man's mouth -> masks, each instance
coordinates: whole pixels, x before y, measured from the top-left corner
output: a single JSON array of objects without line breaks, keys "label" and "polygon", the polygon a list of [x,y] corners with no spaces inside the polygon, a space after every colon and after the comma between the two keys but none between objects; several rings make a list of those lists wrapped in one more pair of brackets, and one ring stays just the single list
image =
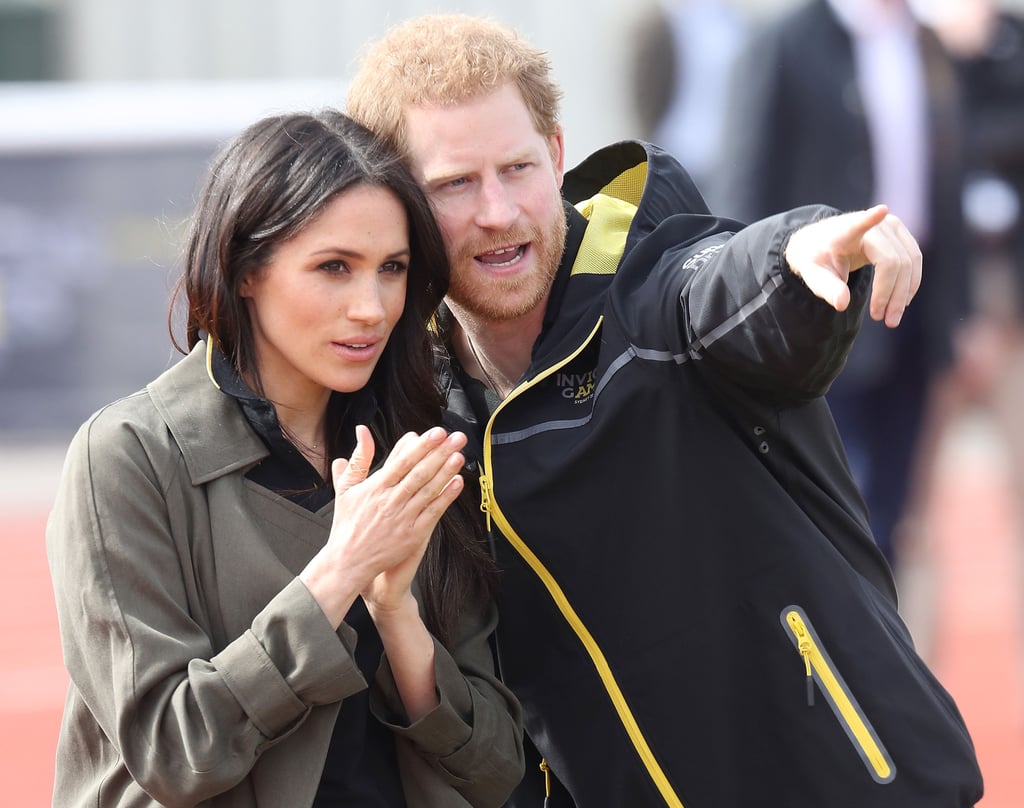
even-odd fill
[{"label": "man's mouth", "polygon": [[481,254],[475,256],[475,260],[490,267],[499,268],[503,268],[511,266],[523,258],[527,244],[520,244]]}]

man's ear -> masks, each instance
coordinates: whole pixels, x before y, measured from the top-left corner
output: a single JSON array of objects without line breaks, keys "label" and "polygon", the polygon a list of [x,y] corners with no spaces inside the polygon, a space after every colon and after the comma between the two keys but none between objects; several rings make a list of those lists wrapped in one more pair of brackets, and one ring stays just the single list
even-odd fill
[{"label": "man's ear", "polygon": [[564,133],[562,128],[559,124],[556,129],[555,133],[548,137],[549,147],[551,153],[554,170],[558,187],[561,188],[563,183],[565,170],[564,167],[565,156],[564,141]]}]

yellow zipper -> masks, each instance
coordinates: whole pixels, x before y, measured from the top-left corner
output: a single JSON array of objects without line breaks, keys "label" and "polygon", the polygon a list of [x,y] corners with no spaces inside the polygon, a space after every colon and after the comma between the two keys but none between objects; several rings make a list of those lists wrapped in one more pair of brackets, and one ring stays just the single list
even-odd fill
[{"label": "yellow zipper", "polygon": [[[486,470],[479,475],[479,482],[481,494],[480,510],[485,514],[487,531],[490,532],[491,528],[491,498],[489,477]],[[485,433],[485,443],[489,436],[489,425]],[[488,462],[485,458],[485,470]]]},{"label": "yellow zipper", "polygon": [[805,664],[807,683],[808,705],[813,707],[815,680],[826,696],[831,708],[876,782],[883,784],[891,782],[897,773],[891,759],[870,723],[820,643],[805,613],[798,606],[789,606],[782,611],[782,622],[790,632],[799,653]]},{"label": "yellow zipper", "polygon": [[599,331],[603,321],[603,315],[583,344],[561,362],[547,369],[540,375],[514,389],[494,411],[485,428],[483,472],[480,476],[481,496],[481,510],[485,511],[489,530],[492,518],[506,539],[526,562],[542,582],[565,619],[582,643],[598,673],[620,719],[643,764],[666,804],[675,808],[683,808],[683,804],[676,794],[639,727],[600,647],[572,606],[561,587],[539,559],[512,528],[497,504],[493,495],[493,478],[491,450],[491,435],[496,416],[513,399],[557,371],[581,353]]}]

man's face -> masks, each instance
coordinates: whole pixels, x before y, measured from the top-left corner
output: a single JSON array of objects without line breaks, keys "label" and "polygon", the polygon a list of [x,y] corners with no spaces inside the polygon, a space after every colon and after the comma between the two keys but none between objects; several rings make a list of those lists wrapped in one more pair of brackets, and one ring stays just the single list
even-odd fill
[{"label": "man's face", "polygon": [[519,318],[546,300],[564,248],[566,225],[560,192],[564,156],[561,132],[549,138],[538,134],[517,86],[510,83],[489,94],[452,106],[409,107],[406,114],[412,169],[430,200],[444,237],[453,272],[448,295],[452,304],[483,320],[503,321]]}]

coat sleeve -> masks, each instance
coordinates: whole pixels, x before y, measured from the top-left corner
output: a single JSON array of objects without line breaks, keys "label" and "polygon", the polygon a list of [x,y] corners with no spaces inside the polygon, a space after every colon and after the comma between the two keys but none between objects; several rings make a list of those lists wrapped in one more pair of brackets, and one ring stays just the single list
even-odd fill
[{"label": "coat sleeve", "polygon": [[[501,806],[524,775],[522,715],[518,701],[495,676],[490,638],[497,624],[497,611],[493,606],[465,608],[454,648],[450,653],[435,639],[435,669],[440,705],[414,723],[409,724],[386,657],[382,661],[371,689],[371,708],[376,717],[393,731],[406,746],[432,770],[433,776],[457,791],[470,806]],[[414,784],[418,778],[415,773],[403,768],[406,780]]]},{"label": "coat sleeve", "polygon": [[[339,639],[303,584],[293,578],[256,616],[248,630],[220,649],[192,614],[202,611],[202,596],[187,569],[189,543],[178,520],[172,520],[167,502],[188,487],[174,445],[165,438],[158,451],[117,411],[106,410],[83,426],[71,443],[46,538],[66,667],[96,726],[95,733],[114,746],[135,782],[165,805],[192,805],[229,789],[247,776],[261,752],[299,727],[314,706],[335,702],[366,686],[350,652],[355,638]],[[203,514],[188,513],[184,520],[201,519]]]}]

